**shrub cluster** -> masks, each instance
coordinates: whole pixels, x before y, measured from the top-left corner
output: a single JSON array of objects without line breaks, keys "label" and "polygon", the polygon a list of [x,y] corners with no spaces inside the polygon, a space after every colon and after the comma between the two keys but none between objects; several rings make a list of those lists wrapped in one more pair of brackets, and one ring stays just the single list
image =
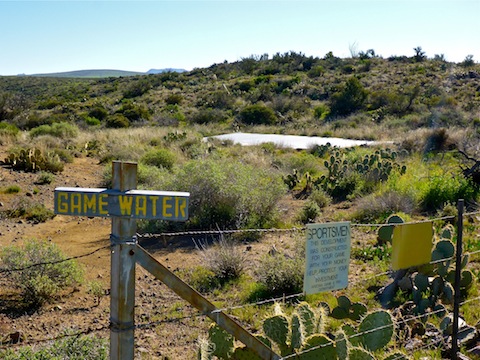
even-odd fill
[{"label": "shrub cluster", "polygon": [[15,245],[4,247],[0,253],[0,257],[6,269],[11,270],[8,275],[13,285],[21,290],[25,301],[33,306],[39,306],[53,299],[58,296],[61,290],[82,280],[82,273],[75,261],[63,261],[65,258],[59,248],[53,243],[45,241],[30,240],[26,242],[24,247],[20,247]]}]

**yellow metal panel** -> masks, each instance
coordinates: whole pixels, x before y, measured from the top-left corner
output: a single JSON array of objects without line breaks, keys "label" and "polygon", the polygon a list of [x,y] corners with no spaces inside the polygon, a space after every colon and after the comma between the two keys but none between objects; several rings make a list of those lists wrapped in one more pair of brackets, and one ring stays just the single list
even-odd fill
[{"label": "yellow metal panel", "polygon": [[429,263],[431,259],[433,232],[433,227],[431,222],[426,222],[424,223],[410,224],[400,225],[396,225],[393,232],[392,251],[392,269],[395,270],[403,269],[424,264]]}]

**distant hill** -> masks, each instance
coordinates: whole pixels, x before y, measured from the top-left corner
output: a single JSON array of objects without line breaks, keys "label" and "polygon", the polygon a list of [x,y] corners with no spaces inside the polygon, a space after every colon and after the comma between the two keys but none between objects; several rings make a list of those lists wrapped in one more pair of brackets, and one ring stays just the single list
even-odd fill
[{"label": "distant hill", "polygon": [[[167,69],[151,69],[145,73],[146,72],[141,72],[118,70],[105,69],[91,70],[82,70],[65,72],[51,73],[37,74],[27,75],[27,76],[44,77],[67,78],[96,78],[119,77],[134,76],[138,75],[155,74],[167,72],[177,72],[179,73],[187,71],[183,69],[165,68]],[[24,74],[18,76],[26,76]]]},{"label": "distant hill", "polygon": [[164,69],[151,69],[147,71],[147,74],[155,74],[167,72],[175,72],[180,73],[188,71],[184,69],[170,68],[166,68]]}]

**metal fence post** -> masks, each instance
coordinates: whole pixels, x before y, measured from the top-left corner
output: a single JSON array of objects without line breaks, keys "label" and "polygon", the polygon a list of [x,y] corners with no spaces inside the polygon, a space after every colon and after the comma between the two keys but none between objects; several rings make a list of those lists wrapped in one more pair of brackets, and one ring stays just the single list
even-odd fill
[{"label": "metal fence post", "polygon": [[[110,334],[110,360],[134,360],[134,326],[135,280],[135,252],[136,240],[135,236],[136,230],[136,219],[130,218],[125,218],[112,216],[111,239],[111,286],[110,295],[111,299],[110,306],[111,311],[110,318],[111,327]],[[114,161],[112,165],[113,169],[112,186],[113,190],[124,191],[135,189],[137,184],[137,165],[134,163],[129,163]]]},{"label": "metal fence post", "polygon": [[464,199],[459,199],[457,206],[458,211],[457,228],[456,256],[455,274],[454,291],[454,300],[453,319],[451,359],[453,360],[457,360],[458,346],[458,325],[459,315],[460,293],[461,267],[462,259],[462,255],[463,227]]}]

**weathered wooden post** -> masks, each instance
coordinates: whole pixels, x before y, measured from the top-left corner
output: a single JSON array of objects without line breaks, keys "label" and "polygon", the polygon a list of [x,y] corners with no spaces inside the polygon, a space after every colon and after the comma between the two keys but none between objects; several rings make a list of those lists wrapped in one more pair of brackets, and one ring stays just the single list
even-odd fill
[{"label": "weathered wooden post", "polygon": [[[134,255],[136,243],[136,219],[131,217],[124,217],[112,216],[111,233],[111,278],[110,301],[110,360],[134,359],[134,315],[135,293],[135,259]],[[137,163],[113,162],[112,190],[121,192],[136,189],[137,183]]]}]

